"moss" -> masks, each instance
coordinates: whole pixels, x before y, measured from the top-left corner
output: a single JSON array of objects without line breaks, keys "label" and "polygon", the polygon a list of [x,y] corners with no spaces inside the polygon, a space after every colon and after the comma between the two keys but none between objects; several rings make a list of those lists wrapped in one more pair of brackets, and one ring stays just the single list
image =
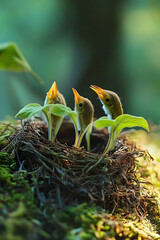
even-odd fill
[{"label": "moss", "polygon": [[138,172],[139,177],[142,181],[142,176],[143,178],[143,182],[141,185],[142,189],[142,193],[144,192],[148,194],[148,198],[146,202],[147,219],[151,222],[155,230],[160,234],[160,223],[159,225],[160,219],[160,204],[159,206],[160,198],[160,163],[155,159],[154,161],[147,158],[141,158],[139,163]]},{"label": "moss", "polygon": [[92,239],[94,240],[98,239],[102,240],[109,239],[145,239],[146,235],[144,233],[140,233],[139,230],[134,227],[133,224],[129,224],[123,223],[119,221],[114,217],[112,215],[101,209],[99,209],[95,206],[89,206],[85,203],[76,207],[74,206],[67,207],[64,209],[55,211],[54,216],[53,214],[51,220],[54,224],[55,228],[52,234],[53,239],[57,240],[65,238],[67,240],[78,240],[76,239],[84,240],[88,240]]},{"label": "moss", "polygon": [[9,141],[8,141],[11,134],[16,131],[19,127],[17,124],[18,123],[13,122],[13,123],[5,121],[6,122],[0,122],[0,150],[4,148]]},{"label": "moss", "polygon": [[[28,181],[25,177],[27,175],[22,171],[18,171],[18,166],[14,158],[6,152],[0,152],[0,184],[1,182],[0,189],[0,233],[1,239],[6,240],[12,240],[17,239],[21,240],[25,238],[26,233],[29,234],[34,232],[35,226],[31,221],[35,209],[34,202],[34,196]],[[24,232],[24,228],[25,230],[26,232]]]}]

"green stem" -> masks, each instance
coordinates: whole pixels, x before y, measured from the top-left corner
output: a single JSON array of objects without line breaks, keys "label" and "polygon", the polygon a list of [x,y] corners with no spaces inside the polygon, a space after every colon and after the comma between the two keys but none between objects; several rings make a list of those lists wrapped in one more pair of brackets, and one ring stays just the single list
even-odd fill
[{"label": "green stem", "polygon": [[87,174],[90,170],[91,170],[97,166],[101,163],[105,156],[111,149],[114,137],[114,132],[112,128],[111,129],[109,134],[109,138],[107,144],[107,145],[102,155],[99,160],[86,171]]},{"label": "green stem", "polygon": [[89,132],[87,132],[86,135],[87,149],[87,151],[90,151],[90,137],[91,133]]},{"label": "green stem", "polygon": [[51,114],[50,114],[43,110],[42,112],[43,112],[47,120],[48,126],[48,140],[51,141],[52,141],[52,129],[51,118]]},{"label": "green stem", "polygon": [[48,140],[52,142],[52,127],[51,120],[51,116],[49,113],[48,120]]},{"label": "green stem", "polygon": [[78,140],[76,146],[78,149],[80,147],[83,137],[85,133],[85,131],[82,132],[82,130],[79,135]]},{"label": "green stem", "polygon": [[78,135],[78,139],[75,145],[75,147],[79,148],[81,144],[83,138],[86,133],[87,150],[88,151],[90,151],[90,137],[92,130],[92,123],[90,123],[83,132],[81,130],[79,136]]},{"label": "green stem", "polygon": [[114,133],[111,129],[111,133],[110,131],[108,142],[106,147],[102,155],[103,156],[105,156],[112,148],[114,137]]},{"label": "green stem", "polygon": [[36,78],[39,82],[39,83],[43,85],[44,83],[44,82],[36,73],[31,70],[30,71],[30,72],[34,78]]},{"label": "green stem", "polygon": [[[78,143],[78,139],[79,139],[78,129],[75,127],[75,142],[74,145],[76,147]],[[74,125],[75,126],[75,125]]]}]

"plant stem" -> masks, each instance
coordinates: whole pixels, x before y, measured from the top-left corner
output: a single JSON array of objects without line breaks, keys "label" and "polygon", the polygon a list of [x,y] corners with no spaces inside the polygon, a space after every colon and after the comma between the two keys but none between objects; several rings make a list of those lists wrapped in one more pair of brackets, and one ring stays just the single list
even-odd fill
[{"label": "plant stem", "polygon": [[51,116],[49,113],[48,120],[48,140],[52,142],[52,127],[51,120]]},{"label": "plant stem", "polygon": [[43,85],[44,83],[44,82],[34,71],[30,70],[29,72],[31,73],[34,78],[36,78],[39,82],[39,83]]},{"label": "plant stem", "polygon": [[77,143],[76,147],[79,148],[81,144],[81,142],[85,133],[85,131],[82,132],[81,130],[80,132]]},{"label": "plant stem", "polygon": [[112,128],[109,134],[109,137],[106,148],[105,149],[102,155],[103,156],[104,156],[112,149],[114,137],[114,131],[113,133]]},{"label": "plant stem", "polygon": [[106,154],[110,151],[112,146],[113,146],[114,134],[112,127],[110,130],[109,137],[106,148],[105,149],[102,155],[99,160],[86,171],[87,174],[91,169],[92,169],[100,164],[104,158]]},{"label": "plant stem", "polygon": [[78,143],[79,133],[78,135],[78,130],[75,126],[74,124],[75,130],[75,141],[74,146],[76,147]]}]

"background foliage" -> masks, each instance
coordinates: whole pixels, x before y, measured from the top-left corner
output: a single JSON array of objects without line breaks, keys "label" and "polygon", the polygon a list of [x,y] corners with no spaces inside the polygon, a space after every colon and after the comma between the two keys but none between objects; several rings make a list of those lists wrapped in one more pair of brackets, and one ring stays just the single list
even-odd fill
[{"label": "background foliage", "polygon": [[0,43],[12,41],[16,42],[25,57],[35,72],[44,80],[45,84],[42,87],[30,74],[20,73],[12,73],[0,72],[0,120],[6,119],[6,115],[14,116],[25,104],[32,102],[43,103],[46,93],[54,81],[56,81],[60,90],[64,95],[67,101],[69,107],[73,107],[73,95],[71,89],[73,87],[78,89],[81,95],[87,96],[93,103],[95,107],[95,116],[102,116],[101,104],[96,98],[95,93],[88,88],[90,84],[94,84],[110,90],[116,91],[119,95],[123,103],[125,113],[142,116],[157,123],[159,122],[160,82],[160,63],[159,59],[160,53],[160,2],[157,0],[136,0],[132,1],[120,0],[116,1],[96,0],[81,1],[67,0],[40,0],[32,1],[8,0],[1,2],[0,15],[0,26],[1,32],[0,39]]}]

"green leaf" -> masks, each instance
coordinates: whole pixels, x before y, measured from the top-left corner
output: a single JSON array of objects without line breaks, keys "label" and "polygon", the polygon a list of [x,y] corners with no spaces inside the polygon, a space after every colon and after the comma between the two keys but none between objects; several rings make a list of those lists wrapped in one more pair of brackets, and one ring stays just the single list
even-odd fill
[{"label": "green leaf", "polygon": [[86,136],[87,146],[87,151],[90,151],[90,136],[92,131],[93,123],[93,122],[89,124],[87,128]]},{"label": "green leaf", "polygon": [[42,111],[50,106],[49,104],[45,106],[41,106],[41,105],[36,103],[32,103],[30,104],[29,104],[24,107],[17,113],[15,117],[18,118],[20,118],[25,119],[30,118],[39,112]]},{"label": "green leaf", "polygon": [[141,127],[148,131],[149,131],[149,127],[147,121],[142,117],[133,116],[128,114],[123,114],[119,116],[114,120],[111,120],[106,117],[102,117],[95,121],[95,125],[97,128],[110,127],[109,132],[109,139],[106,147],[103,154],[104,155],[111,150],[114,149],[116,142],[118,136],[122,129],[127,128],[137,127]]},{"label": "green leaf", "polygon": [[50,110],[50,113],[55,115],[58,116],[64,116],[69,115],[72,111],[70,108],[64,105],[60,104],[53,104],[53,105]]},{"label": "green leaf", "polygon": [[69,115],[72,120],[74,124],[78,131],[77,120],[77,113],[75,111],[71,111],[69,114]]},{"label": "green leaf", "polygon": [[118,136],[122,129],[125,128],[137,127],[141,127],[148,131],[149,131],[149,127],[147,121],[142,117],[133,116],[128,114],[124,114],[119,116],[115,119],[114,127],[115,135]]},{"label": "green leaf", "polygon": [[4,43],[0,44],[0,70],[8,71],[21,72],[28,72],[32,74],[40,83],[44,83],[43,82],[39,76],[34,72],[33,71],[30,66],[26,59],[25,59],[23,55],[16,44],[12,42],[8,42],[10,43]]},{"label": "green leaf", "polygon": [[65,116],[69,115],[73,122],[75,129],[76,140],[75,140],[77,143],[78,136],[78,132],[77,117],[77,113],[70,108],[64,105],[60,104],[53,104],[53,105],[50,109],[50,113],[55,115],[58,116]]},{"label": "green leaf", "polygon": [[[64,105],[60,104],[52,104],[52,108],[51,106],[48,114],[53,114],[57,116],[64,117],[68,115],[69,115],[73,122],[75,129],[75,141],[77,144],[78,138],[78,133],[77,118],[77,114],[76,112],[71,110],[72,109]],[[44,111],[46,115],[46,108]]]},{"label": "green leaf", "polygon": [[64,105],[60,104],[53,104],[53,105],[50,109],[50,113],[55,115],[58,116],[65,116],[69,115],[72,120],[73,121],[76,133],[76,137],[78,132],[77,119],[77,113],[70,108]]},{"label": "green leaf", "polygon": [[106,148],[105,153],[107,150],[107,152],[114,149],[116,142],[118,136],[122,129],[127,128],[137,127],[141,127],[148,131],[149,131],[149,127],[147,121],[142,117],[133,116],[128,114],[124,114],[119,116],[114,120],[114,123],[111,128],[111,132],[110,141],[107,148],[106,146]]},{"label": "green leaf", "polygon": [[149,127],[147,122],[143,117],[139,117],[126,114],[125,114],[118,116],[114,121],[114,123],[111,128],[111,132],[110,141],[108,147],[106,147],[105,153],[107,150],[107,152],[114,149],[116,142],[118,136],[122,129],[127,128],[137,127],[141,127],[148,131],[149,131]]},{"label": "green leaf", "polygon": [[114,124],[114,120],[112,120],[104,116],[100,118],[95,121],[94,124],[96,127],[96,128],[100,128],[112,126]]},{"label": "green leaf", "polygon": [[77,113],[75,111],[71,111],[69,114],[69,115],[73,122],[75,130],[75,142],[74,146],[76,146],[78,141],[78,130],[77,117]]}]

